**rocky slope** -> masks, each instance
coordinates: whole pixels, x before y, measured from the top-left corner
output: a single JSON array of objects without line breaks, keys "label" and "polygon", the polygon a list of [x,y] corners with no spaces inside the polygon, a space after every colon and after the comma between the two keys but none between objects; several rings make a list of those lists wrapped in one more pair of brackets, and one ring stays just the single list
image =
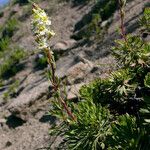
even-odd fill
[{"label": "rocky slope", "polygon": [[[51,125],[58,121],[47,114],[50,108],[50,102],[49,100],[51,96],[50,91],[50,84],[45,75],[46,69],[40,69],[35,67],[36,59],[39,55],[39,53],[36,49],[33,36],[30,29],[31,13],[31,7],[27,5],[20,6],[19,4],[12,4],[3,10],[5,14],[0,19],[0,25],[5,24],[6,20],[12,15],[19,20],[19,27],[11,39],[11,45],[18,45],[24,49],[28,54],[20,63],[24,63],[24,69],[18,72],[15,76],[5,80],[3,85],[0,88],[0,150],[29,150],[48,149],[51,139],[55,137],[49,137],[48,132]],[[60,55],[57,61],[57,75],[63,79],[66,78],[68,94],[68,99],[72,100],[78,98],[78,90],[83,84],[87,83],[96,78],[108,76],[111,71],[115,68],[115,62],[110,53],[112,44],[115,39],[120,37],[116,30],[120,23],[118,10],[116,11],[112,17],[104,21],[99,24],[105,26],[109,20],[112,20],[103,38],[89,41],[84,39],[77,41],[70,38],[74,33],[74,27],[86,14],[90,12],[95,3],[91,2],[86,4],[80,4],[76,5],[72,3],[61,2],[57,0],[45,0],[39,3],[42,8],[46,9],[52,20],[52,25],[56,35],[50,43],[54,51]],[[126,7],[126,12],[125,25],[128,33],[132,33],[139,32],[138,18],[142,13],[145,6],[148,2],[148,0],[135,0],[133,1],[129,1]],[[15,89],[16,95],[4,100],[4,93],[6,93],[14,80],[18,80],[19,84]],[[51,149],[55,149],[61,139],[58,138],[56,143],[52,145]]]}]

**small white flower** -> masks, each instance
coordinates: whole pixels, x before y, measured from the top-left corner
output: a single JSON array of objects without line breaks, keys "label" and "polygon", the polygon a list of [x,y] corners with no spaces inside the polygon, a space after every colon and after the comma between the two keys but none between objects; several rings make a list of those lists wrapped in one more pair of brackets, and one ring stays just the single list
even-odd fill
[{"label": "small white flower", "polygon": [[39,49],[42,49],[40,50],[48,48],[48,44],[44,42],[42,44],[42,41],[39,45]]},{"label": "small white flower", "polygon": [[46,25],[49,25],[47,26],[51,25],[51,21],[49,19],[46,23]]}]

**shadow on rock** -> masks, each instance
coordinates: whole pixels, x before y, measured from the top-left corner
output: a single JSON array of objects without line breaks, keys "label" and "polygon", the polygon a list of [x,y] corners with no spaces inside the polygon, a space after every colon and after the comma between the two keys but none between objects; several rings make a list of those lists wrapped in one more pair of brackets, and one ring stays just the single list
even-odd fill
[{"label": "shadow on rock", "polygon": [[20,118],[13,115],[10,115],[7,119],[6,125],[7,124],[9,128],[16,128],[23,125],[23,124],[27,122],[25,121]]}]

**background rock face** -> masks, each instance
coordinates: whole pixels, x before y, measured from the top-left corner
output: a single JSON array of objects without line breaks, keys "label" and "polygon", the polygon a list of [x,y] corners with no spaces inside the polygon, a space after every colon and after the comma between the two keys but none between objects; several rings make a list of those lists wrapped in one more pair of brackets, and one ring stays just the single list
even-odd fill
[{"label": "background rock face", "polygon": [[[50,104],[49,100],[51,97],[51,91],[49,90],[51,85],[46,76],[46,68],[37,67],[36,64],[41,65],[45,61],[37,62],[36,56],[39,54],[30,29],[30,24],[31,6],[28,4],[22,4],[22,5],[15,3],[3,9],[3,17],[0,17],[0,26],[4,26],[7,21],[11,18],[15,18],[19,21],[17,29],[11,38],[9,43],[10,47],[15,49],[20,46],[28,55],[17,64],[21,64],[25,67],[14,75],[14,76],[4,80],[2,87],[0,84],[0,150],[34,150],[49,146],[49,144],[53,137],[49,137],[48,132],[49,129],[52,124],[57,122],[56,118],[46,115],[50,108]],[[56,63],[57,67],[56,74],[65,81],[66,81],[69,100],[73,100],[78,99],[78,92],[81,86],[95,79],[100,77],[104,78],[108,76],[110,72],[116,68],[114,60],[110,54],[113,42],[116,38],[120,38],[120,36],[116,30],[120,23],[118,10],[111,17],[104,21],[100,21],[98,27],[103,30],[100,36],[95,33],[96,37],[85,37],[88,39],[75,40],[70,38],[77,33],[75,29],[78,23],[83,21],[86,15],[92,10],[95,3],[92,2],[83,4],[76,4],[63,2],[61,3],[56,0],[46,0],[40,2],[39,5],[46,10],[51,17],[52,21],[52,25],[56,35],[50,42],[51,47],[57,55],[58,59]],[[146,3],[148,3],[148,0],[136,0],[128,2],[125,10],[126,12],[125,24],[127,33],[136,33],[140,31],[139,27],[137,23],[139,17],[142,13]],[[61,139],[57,139],[55,144],[52,145],[52,149],[55,149]],[[14,91],[8,96],[7,100],[4,100],[4,95],[6,96],[8,91],[9,94],[12,88]],[[12,86],[14,81],[18,81],[19,85]],[[0,63],[2,64],[4,58],[0,58]],[[78,31],[81,34],[84,28]],[[7,51],[8,55],[11,51]],[[148,35],[147,39],[149,39]],[[0,34],[1,36],[1,29]]]}]

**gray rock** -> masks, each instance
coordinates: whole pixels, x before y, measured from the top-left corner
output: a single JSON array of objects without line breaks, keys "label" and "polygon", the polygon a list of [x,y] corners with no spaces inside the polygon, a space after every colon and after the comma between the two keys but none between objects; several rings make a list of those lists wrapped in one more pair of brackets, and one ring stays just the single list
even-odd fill
[{"label": "gray rock", "polygon": [[63,53],[64,52],[68,49],[73,47],[75,45],[76,41],[71,39],[67,41],[61,41],[57,43],[53,46],[53,50],[59,53]]},{"label": "gray rock", "polygon": [[25,108],[27,108],[34,103],[40,98],[44,95],[46,95],[48,91],[49,82],[46,81],[37,86],[31,89],[30,90],[23,93],[16,98],[12,99],[12,100],[8,106],[7,108],[11,113],[12,114],[17,116],[24,120],[25,120],[29,119],[27,117],[26,119],[28,112],[26,112]]},{"label": "gray rock", "polygon": [[74,100],[78,98],[79,96],[79,92],[80,88],[85,84],[83,83],[79,83],[81,84],[77,84],[70,86],[67,87],[68,90],[67,95],[68,93],[67,98],[69,100]]},{"label": "gray rock", "polygon": [[111,19],[106,20],[101,23],[101,26],[102,28],[107,26],[111,21],[113,19],[109,18]]},{"label": "gray rock", "polygon": [[85,63],[81,62],[78,63],[73,66],[67,70],[66,74],[67,78],[68,84],[77,84],[83,82],[86,77],[87,74],[91,71],[92,67],[93,66],[91,62],[90,63],[89,61]]},{"label": "gray rock", "polygon": [[2,124],[6,123],[6,119],[0,119],[0,124]]}]

